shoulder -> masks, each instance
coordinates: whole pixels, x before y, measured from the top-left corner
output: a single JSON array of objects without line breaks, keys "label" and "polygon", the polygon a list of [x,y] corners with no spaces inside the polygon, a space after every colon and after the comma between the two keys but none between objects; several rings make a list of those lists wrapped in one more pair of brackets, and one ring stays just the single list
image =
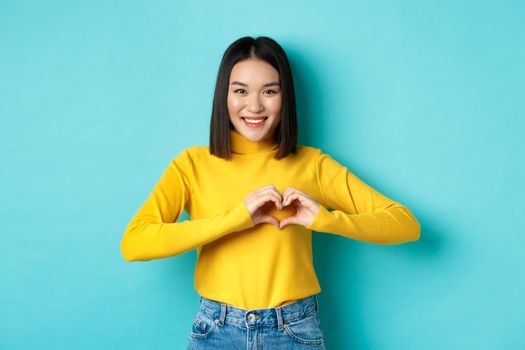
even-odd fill
[{"label": "shoulder", "polygon": [[187,147],[182,150],[177,154],[174,157],[174,159],[180,159],[190,163],[201,160],[209,156],[209,147],[207,146],[195,145],[196,146],[191,146]]},{"label": "shoulder", "polygon": [[316,147],[305,145],[298,144],[297,147],[298,151],[304,152],[306,153],[313,154],[317,153],[321,151],[321,149]]},{"label": "shoulder", "polygon": [[297,155],[303,157],[303,158],[307,158],[315,160],[319,158],[323,153],[322,149],[311,146],[303,145],[297,145]]},{"label": "shoulder", "polygon": [[298,154],[302,154],[301,158],[305,161],[308,161],[315,165],[316,171],[320,171],[324,169],[339,168],[344,166],[334,159],[331,155],[320,148],[309,146],[299,146],[298,149]]},{"label": "shoulder", "polygon": [[322,153],[321,149],[314,147],[305,145],[297,144],[296,152],[289,155],[285,158],[287,162],[295,163],[299,163],[305,170],[316,172],[318,167],[319,160]]},{"label": "shoulder", "polygon": [[209,153],[209,148],[208,146],[194,145],[195,146],[190,146],[182,150],[181,153],[183,153],[187,156],[191,158],[192,157],[198,157]]}]

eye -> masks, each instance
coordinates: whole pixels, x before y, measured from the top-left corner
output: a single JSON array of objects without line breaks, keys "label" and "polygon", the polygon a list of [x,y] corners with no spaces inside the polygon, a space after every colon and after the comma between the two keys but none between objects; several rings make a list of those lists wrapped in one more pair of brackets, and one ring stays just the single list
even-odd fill
[{"label": "eye", "polygon": [[239,89],[234,90],[234,93],[239,93],[237,92],[244,93],[245,91],[245,90],[241,88]]},{"label": "eye", "polygon": [[269,92],[270,96],[271,95],[278,93],[274,90],[269,89],[271,90],[267,90],[264,92]]}]

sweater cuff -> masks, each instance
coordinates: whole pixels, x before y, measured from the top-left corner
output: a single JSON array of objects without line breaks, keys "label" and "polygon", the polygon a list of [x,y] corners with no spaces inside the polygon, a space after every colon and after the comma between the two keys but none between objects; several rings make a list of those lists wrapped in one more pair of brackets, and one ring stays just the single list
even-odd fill
[{"label": "sweater cuff", "polygon": [[310,225],[306,226],[307,229],[310,229],[319,232],[323,232],[324,228],[326,224],[331,222],[332,218],[331,214],[323,205],[319,204],[320,208],[317,214],[314,219]]},{"label": "sweater cuff", "polygon": [[250,214],[246,205],[241,201],[230,213],[231,216],[236,223],[237,223],[235,231],[241,231],[253,227],[254,225],[252,218]]}]

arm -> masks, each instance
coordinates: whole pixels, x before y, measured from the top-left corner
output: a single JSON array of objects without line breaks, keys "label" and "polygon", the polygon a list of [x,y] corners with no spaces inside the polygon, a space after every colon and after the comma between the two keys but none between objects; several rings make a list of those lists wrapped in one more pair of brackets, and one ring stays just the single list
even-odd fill
[{"label": "arm", "polygon": [[[328,155],[321,152],[316,159],[317,170],[317,178],[324,203],[319,203],[320,209],[313,221],[307,228],[317,231],[341,235],[353,239],[366,242],[381,244],[394,244],[418,240],[420,236],[420,225],[408,208],[386,197],[368,185],[357,177],[345,167],[337,162]],[[330,212],[326,207],[335,209]]]},{"label": "arm", "polygon": [[251,217],[246,206],[242,201],[234,208],[209,218],[192,220],[186,220],[180,223],[175,223],[190,200],[191,189],[190,160],[186,152],[182,152],[171,161],[145,202],[132,219],[128,225],[121,241],[121,251],[125,261],[141,261],[174,256],[206,244],[230,233],[239,231],[254,226]]}]

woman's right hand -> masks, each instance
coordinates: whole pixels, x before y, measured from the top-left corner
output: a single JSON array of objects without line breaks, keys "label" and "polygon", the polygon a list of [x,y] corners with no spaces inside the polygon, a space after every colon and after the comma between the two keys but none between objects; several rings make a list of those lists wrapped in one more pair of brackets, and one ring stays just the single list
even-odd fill
[{"label": "woman's right hand", "polygon": [[254,223],[256,225],[260,223],[270,223],[279,228],[279,221],[274,217],[270,215],[264,214],[261,209],[266,203],[272,201],[275,203],[275,207],[282,210],[282,196],[278,190],[274,185],[269,185],[250,192],[246,198],[243,202],[246,205]]}]

